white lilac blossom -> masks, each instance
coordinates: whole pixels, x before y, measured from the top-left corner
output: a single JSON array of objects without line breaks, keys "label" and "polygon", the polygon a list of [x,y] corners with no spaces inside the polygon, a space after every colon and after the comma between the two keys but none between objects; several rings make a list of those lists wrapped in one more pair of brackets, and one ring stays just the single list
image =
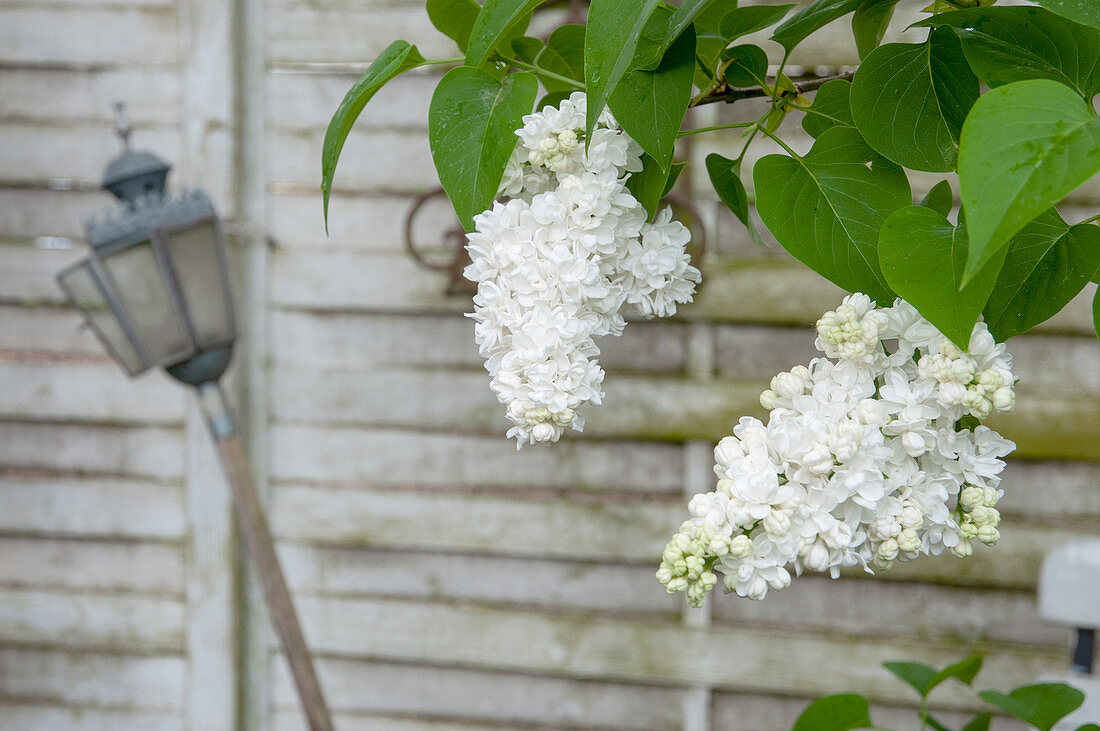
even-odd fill
[{"label": "white lilac blossom", "polygon": [[672,316],[679,304],[690,302],[701,276],[685,252],[691,233],[665,209],[650,224],[644,209],[624,185],[630,174],[641,170],[641,147],[620,129],[607,109],[584,145],[586,97],[578,91],[558,105],[524,117],[515,151],[508,163],[499,190],[501,200],[474,218],[475,230],[468,237],[469,264],[464,275],[479,285],[474,301],[475,336],[494,390],[512,423],[507,435],[517,439],[517,446],[558,440],[566,428],[583,429],[582,405],[601,403],[604,373],[598,362],[597,337],[621,334],[625,325],[624,309],[631,308],[643,317]]},{"label": "white lilac blossom", "polygon": [[965,353],[899,298],[890,308],[878,308],[866,295],[853,294],[818,321],[816,347],[827,356],[775,376],[759,400],[770,412],[767,424],[747,416],[715,447],[717,490],[692,497],[689,518],[666,547],[657,576],[670,592],[686,591],[689,603],[698,607],[721,574],[725,590],[756,600],[787,585],[804,570],[827,572],[835,579],[843,567],[861,566],[868,571],[889,569],[893,563],[949,551],[960,557],[970,556],[976,541],[993,546],[998,540],[1001,459],[1016,446],[977,421],[1014,404],[1012,358],[980,322],[975,325]]}]

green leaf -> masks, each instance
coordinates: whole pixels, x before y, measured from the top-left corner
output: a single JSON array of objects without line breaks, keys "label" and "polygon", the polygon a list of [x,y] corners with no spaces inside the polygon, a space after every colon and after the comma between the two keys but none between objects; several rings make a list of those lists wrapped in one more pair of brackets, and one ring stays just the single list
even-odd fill
[{"label": "green leaf", "polygon": [[1093,299],[1093,307],[1094,331],[1100,341],[1100,289],[1098,289]]},{"label": "green leaf", "polygon": [[1021,230],[1009,243],[1006,257],[992,294],[984,309],[984,318],[992,333],[999,342],[1026,331],[1056,314],[1081,291],[1100,267],[1100,229],[1093,225],[1068,226],[1055,209],[1048,209]]},{"label": "green leaf", "polygon": [[690,101],[695,59],[695,38],[693,29],[688,29],[671,47],[655,71],[632,71],[626,74],[608,98],[608,105],[622,127],[664,170],[668,170],[677,136]]},{"label": "green leaf", "polygon": [[524,61],[536,67],[534,72],[548,92],[571,92],[577,89],[575,85],[564,82],[556,77],[561,76],[572,79],[573,70],[556,50],[546,45],[538,38],[524,36],[512,40],[511,45],[515,55]]},{"label": "green leaf", "polygon": [[1095,28],[1100,29],[1100,6],[1093,0],[1034,0],[1038,4],[1044,6],[1056,13],[1075,21]]},{"label": "green leaf", "polygon": [[585,42],[585,82],[587,93],[586,141],[610,96],[627,72],[636,50],[638,39],[658,0],[591,0]]},{"label": "green leaf", "polygon": [[947,172],[955,169],[960,133],[967,113],[979,96],[979,81],[970,70],[962,53],[960,42],[952,31],[936,29],[923,44],[887,44],[873,51],[862,63],[853,80],[851,92],[851,107],[856,126],[872,148],[889,159],[907,168],[936,172]]},{"label": "green leaf", "polygon": [[960,731],[989,731],[993,717],[991,712],[984,712],[973,716]]},{"label": "green leaf", "polygon": [[548,50],[556,54],[562,61],[568,70],[567,77],[581,81],[584,77],[585,26],[577,24],[565,24],[554,29],[548,38],[546,44]]},{"label": "green leaf", "polygon": [[936,211],[945,217],[948,215],[953,207],[954,197],[950,183],[946,180],[942,180],[930,189],[921,201],[920,205]]},{"label": "green leaf", "polygon": [[852,729],[869,728],[873,727],[869,715],[869,704],[866,698],[856,694],[839,694],[820,698],[810,703],[795,722],[792,731],[848,731]]},{"label": "green leaf", "polygon": [[454,41],[460,50],[465,53],[467,49],[470,34],[481,7],[476,0],[426,0],[426,9],[430,20],[435,28]]},{"label": "green leaf", "polygon": [[480,67],[487,62],[493,52],[511,35],[520,35],[533,10],[545,0],[485,0],[470,32],[468,46],[466,53],[466,65]]},{"label": "green leaf", "polygon": [[895,6],[899,0],[865,0],[856,8],[852,20],[852,28],[859,56],[862,60],[879,45],[893,15]]},{"label": "green leaf", "polygon": [[562,101],[568,99],[571,94],[566,92],[549,92],[539,99],[535,106],[535,110],[541,110],[548,106],[559,107]]},{"label": "green leaf", "polygon": [[1063,683],[1043,683],[1019,687],[1010,692],[1007,696],[995,691],[983,691],[978,694],[983,700],[1013,716],[1030,724],[1043,731],[1050,731],[1056,722],[1080,706],[1084,700],[1084,694],[1079,690]]},{"label": "green leaf", "polygon": [[1093,723],[1088,723],[1078,727],[1075,731],[1100,731],[1100,725]]},{"label": "green leaf", "polygon": [[648,220],[652,220],[657,210],[660,201],[672,187],[683,168],[685,163],[674,163],[669,170],[662,169],[660,165],[648,154],[642,154],[642,170],[630,175],[626,182],[626,187],[631,193],[643,206],[646,211]]},{"label": "green leaf", "polygon": [[646,49],[644,56],[640,53],[635,58],[633,63],[634,69],[645,70],[651,70],[656,68],[670,47],[707,7],[713,4],[716,0],[683,0],[679,7],[675,9],[666,24],[660,42]]},{"label": "green leaf", "polygon": [[712,152],[707,157],[705,162],[707,171],[713,186],[720,199],[745,226],[754,242],[761,246],[766,246],[750,216],[748,195],[740,176],[739,163]]},{"label": "green leaf", "polygon": [[883,666],[899,678],[914,688],[922,698],[927,694],[927,685],[936,674],[935,668],[915,662],[884,662]]},{"label": "green leaf", "polygon": [[966,215],[970,238],[970,250],[964,283],[1007,244],[1008,240],[1029,221],[1100,171],[1100,119],[1073,89],[1049,80],[1018,81],[992,90],[976,101],[962,129],[959,157],[960,196]]},{"label": "green leaf", "polygon": [[811,106],[802,120],[802,125],[807,133],[816,138],[827,129],[837,126],[855,127],[850,102],[851,82],[839,79],[824,83],[817,91]]},{"label": "green leaf", "polygon": [[[927,690],[929,692],[947,679],[954,678],[969,686],[982,667],[983,659],[981,655],[975,654],[957,663],[947,666],[936,674],[931,680]],[[969,341],[969,332],[967,336],[966,345]]]},{"label": "green leaf", "polygon": [[333,116],[326,131],[322,152],[322,178],[323,208],[327,231],[327,209],[336,165],[350,129],[367,103],[385,83],[405,71],[423,64],[425,60],[414,46],[404,41],[399,40],[392,43],[373,61],[366,71],[350,89]]},{"label": "green leaf", "polygon": [[777,23],[796,5],[787,3],[786,5],[755,5],[736,8],[730,11],[722,18],[720,26],[720,33],[727,43],[745,35],[759,31]]},{"label": "green leaf", "polygon": [[490,206],[494,200],[506,164],[515,146],[514,131],[522,125],[521,117],[531,111],[538,85],[535,76],[528,72],[508,75],[501,81],[481,69],[466,66],[450,70],[441,79],[432,97],[429,112],[429,143],[440,181],[466,231],[473,230],[473,217]]},{"label": "green leaf", "polygon": [[788,53],[804,39],[816,30],[856,9],[864,0],[817,0],[788,19],[776,29],[771,39],[785,48]]},{"label": "green leaf", "polygon": [[513,51],[520,60],[533,64],[545,47],[545,45],[541,39],[528,36],[522,36],[511,40],[511,46]]},{"label": "green leaf", "polygon": [[696,53],[699,67],[696,71],[695,83],[702,89],[707,87],[712,78],[719,55],[729,42],[721,33],[721,22],[726,14],[736,11],[737,0],[717,0],[719,1],[705,7],[696,18],[695,23],[697,43]]},{"label": "green leaf", "polygon": [[822,132],[806,157],[798,159],[783,155],[768,155],[757,162],[754,171],[758,213],[767,227],[786,250],[812,269],[846,290],[863,292],[880,302],[892,302],[893,293],[880,270],[877,249],[879,233],[885,220],[895,211],[911,204],[911,192],[904,172],[869,148],[854,128],[835,127]]},{"label": "green leaf", "polygon": [[950,26],[960,37],[965,56],[975,74],[991,88],[1026,79],[1047,78],[1074,88],[1085,98],[1090,98],[1100,90],[1100,30],[1073,22],[1041,8],[1026,6],[976,8],[941,14],[916,24],[920,26]]},{"label": "green leaf", "polygon": [[951,731],[933,716],[926,713],[925,716],[925,722],[935,731]]},{"label": "green leaf", "polygon": [[722,52],[723,68],[723,76],[728,84],[735,87],[748,87],[766,84],[768,61],[765,51],[757,46],[749,44],[735,46]]}]

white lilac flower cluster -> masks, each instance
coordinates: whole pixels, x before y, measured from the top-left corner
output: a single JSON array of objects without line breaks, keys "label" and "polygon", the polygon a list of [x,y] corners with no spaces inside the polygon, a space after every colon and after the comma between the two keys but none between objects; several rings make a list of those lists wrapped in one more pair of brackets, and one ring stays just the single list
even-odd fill
[{"label": "white lilac flower cluster", "polygon": [[759,400],[770,412],[767,424],[747,416],[715,447],[717,490],[691,498],[690,517],[666,546],[657,576],[670,592],[686,591],[689,603],[698,607],[723,573],[725,589],[755,600],[790,584],[791,574],[809,570],[837,575],[842,567],[888,570],[894,562],[950,551],[961,558],[972,554],[974,539],[991,546],[998,540],[1001,459],[1016,446],[977,421],[995,412],[1010,410],[1014,404],[1012,358],[979,321],[964,353],[900,298],[890,308],[879,308],[865,295],[855,294],[818,320],[816,346],[827,356],[775,376]]},{"label": "white lilac flower cluster", "polygon": [[626,323],[622,313],[627,305],[645,317],[674,315],[678,304],[690,302],[701,276],[685,252],[691,233],[665,209],[649,224],[645,210],[624,185],[630,174],[641,170],[641,148],[619,128],[606,109],[584,146],[586,103],[584,93],[575,93],[557,106],[524,117],[518,143],[504,173],[498,202],[474,218],[475,231],[468,236],[469,265],[464,275],[479,285],[474,304],[475,336],[495,393],[506,408],[518,446],[559,440],[565,428],[583,429],[580,405],[601,402],[603,371],[595,359],[600,354],[594,339],[606,335],[620,335]]}]

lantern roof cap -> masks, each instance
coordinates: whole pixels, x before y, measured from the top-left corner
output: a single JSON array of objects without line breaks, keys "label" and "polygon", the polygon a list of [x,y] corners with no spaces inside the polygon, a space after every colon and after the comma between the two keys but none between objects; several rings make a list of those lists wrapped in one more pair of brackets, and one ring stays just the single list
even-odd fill
[{"label": "lantern roof cap", "polygon": [[160,194],[164,192],[170,164],[150,152],[133,150],[130,145],[130,137],[133,131],[123,103],[115,102],[116,131],[123,145],[123,151],[109,163],[104,174],[102,186],[121,200],[129,202],[152,193]]}]

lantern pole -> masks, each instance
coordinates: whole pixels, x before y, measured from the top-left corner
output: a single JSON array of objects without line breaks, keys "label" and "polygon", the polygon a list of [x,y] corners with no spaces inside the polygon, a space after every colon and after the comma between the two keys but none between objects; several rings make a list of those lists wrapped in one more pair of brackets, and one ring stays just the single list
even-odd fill
[{"label": "lantern pole", "polygon": [[239,528],[247,550],[253,561],[272,620],[281,641],[311,731],[333,731],[331,719],[274,546],[272,536],[247,464],[240,437],[223,391],[217,380],[204,382],[197,387],[200,404],[228,481]]}]

